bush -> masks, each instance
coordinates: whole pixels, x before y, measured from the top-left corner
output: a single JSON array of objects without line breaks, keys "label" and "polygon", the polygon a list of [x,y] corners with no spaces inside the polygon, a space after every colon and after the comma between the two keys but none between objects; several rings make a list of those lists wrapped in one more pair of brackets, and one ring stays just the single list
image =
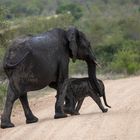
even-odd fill
[{"label": "bush", "polygon": [[2,109],[5,101],[5,97],[7,89],[7,88],[6,84],[0,84],[0,109]]},{"label": "bush", "polygon": [[0,80],[5,79],[3,67],[3,57],[5,53],[5,48],[1,48],[0,46]]},{"label": "bush", "polygon": [[82,9],[79,5],[72,3],[71,4],[63,5],[61,5],[57,8],[56,13],[57,14],[61,14],[59,13],[64,14],[68,12],[71,12],[72,15],[75,19],[76,20],[80,19],[82,17],[83,13],[82,14]]},{"label": "bush", "polygon": [[72,18],[71,14],[62,14],[64,15],[59,14],[61,15],[56,15],[48,17],[30,17],[28,22],[27,20],[27,24],[26,22],[25,25],[20,28],[19,29],[19,33],[23,35],[24,34],[36,34],[44,32],[46,32],[51,29],[54,28],[60,27],[61,28],[67,28],[67,25],[68,27],[71,23],[72,25],[73,17]]},{"label": "bush", "polygon": [[4,6],[0,5],[0,29],[2,29],[8,26],[6,26],[7,24],[5,20],[6,16],[8,13],[8,9]]},{"label": "bush", "polygon": [[140,46],[139,48],[140,44],[140,41],[134,42],[136,41],[127,41],[123,43],[123,48],[115,54],[113,62],[111,64],[112,70],[119,73],[134,74],[136,74],[140,72]]},{"label": "bush", "polygon": [[79,61],[81,60],[76,60],[76,62],[74,63],[71,61],[70,60],[69,69],[70,69],[69,74],[72,75],[77,74],[81,74],[82,75],[87,73],[88,72],[87,67],[87,66],[86,62],[82,61],[83,60]]},{"label": "bush", "polygon": [[130,40],[140,40],[140,19],[139,21],[140,17],[140,14],[135,14],[135,16],[132,16],[128,18],[128,17],[122,20],[120,20],[119,24],[121,28],[121,29],[124,33],[125,34],[124,37],[125,39]]}]

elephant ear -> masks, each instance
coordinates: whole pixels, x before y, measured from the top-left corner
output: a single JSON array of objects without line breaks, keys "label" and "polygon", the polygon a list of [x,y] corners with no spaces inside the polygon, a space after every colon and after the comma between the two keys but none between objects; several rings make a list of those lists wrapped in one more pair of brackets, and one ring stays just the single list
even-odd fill
[{"label": "elephant ear", "polygon": [[69,47],[72,53],[72,61],[75,62],[76,60],[78,48],[76,39],[77,39],[78,30],[74,27],[70,27],[67,32],[67,38],[69,42]]}]

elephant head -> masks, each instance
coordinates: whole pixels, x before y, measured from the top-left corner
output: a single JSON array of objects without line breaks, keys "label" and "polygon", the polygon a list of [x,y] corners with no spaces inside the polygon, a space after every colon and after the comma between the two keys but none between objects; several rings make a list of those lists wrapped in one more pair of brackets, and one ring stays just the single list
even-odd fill
[{"label": "elephant head", "polygon": [[96,66],[97,64],[95,56],[93,54],[90,43],[87,39],[85,35],[74,27],[72,27],[68,29],[67,34],[67,38],[69,42],[69,47],[71,51],[71,55],[73,62],[75,62],[77,58],[78,59],[86,61],[88,68],[88,73],[91,85],[92,85],[92,89],[93,87],[97,92],[100,95],[102,95],[99,85],[97,81],[96,74]]}]

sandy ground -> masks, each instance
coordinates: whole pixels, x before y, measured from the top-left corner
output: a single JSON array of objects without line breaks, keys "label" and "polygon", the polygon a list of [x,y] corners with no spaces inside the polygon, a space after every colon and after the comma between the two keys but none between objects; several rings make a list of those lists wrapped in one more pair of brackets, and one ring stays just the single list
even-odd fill
[{"label": "sandy ground", "polygon": [[55,120],[53,119],[54,111],[55,95],[54,93],[40,97],[30,99],[30,105],[34,113],[39,119],[39,123],[29,124],[25,124],[25,118],[22,109],[20,105],[14,106],[12,117],[12,121],[16,127],[8,129],[0,129],[0,140],[140,140],[140,76],[136,77],[128,78],[116,80],[108,80],[104,81],[106,88],[106,93],[108,101],[108,104],[113,107],[106,113],[102,113],[97,106],[92,100],[91,98],[87,98],[84,103],[80,111],[81,115],[77,116],[70,116],[66,118],[62,119]]}]

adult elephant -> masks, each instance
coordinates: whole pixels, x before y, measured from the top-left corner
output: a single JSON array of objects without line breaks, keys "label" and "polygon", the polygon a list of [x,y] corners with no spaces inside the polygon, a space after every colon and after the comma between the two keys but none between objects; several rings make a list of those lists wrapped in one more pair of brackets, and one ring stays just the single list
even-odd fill
[{"label": "adult elephant", "polygon": [[88,68],[88,72],[91,84],[94,89],[100,94],[101,94],[99,86],[97,82],[96,75],[96,62],[95,58],[92,53],[90,44],[83,33],[71,26],[67,31],[62,29],[57,28],[36,36],[31,36],[24,38],[18,39],[14,41],[9,49],[6,53],[3,64],[5,72],[8,77],[9,81],[7,96],[4,110],[3,114],[1,118],[1,128],[15,127],[14,126],[10,119],[12,109],[14,101],[19,98],[23,107],[26,118],[26,123],[33,123],[38,121],[38,118],[34,116],[29,106],[27,96],[27,92],[41,89],[48,85],[49,86],[57,89],[57,93],[55,107],[55,118],[62,118],[67,116],[64,113],[62,108],[63,98],[61,95],[61,88],[64,81],[68,76],[68,72],[69,58],[72,58],[74,62],[77,59],[83,60],[87,62]]}]

